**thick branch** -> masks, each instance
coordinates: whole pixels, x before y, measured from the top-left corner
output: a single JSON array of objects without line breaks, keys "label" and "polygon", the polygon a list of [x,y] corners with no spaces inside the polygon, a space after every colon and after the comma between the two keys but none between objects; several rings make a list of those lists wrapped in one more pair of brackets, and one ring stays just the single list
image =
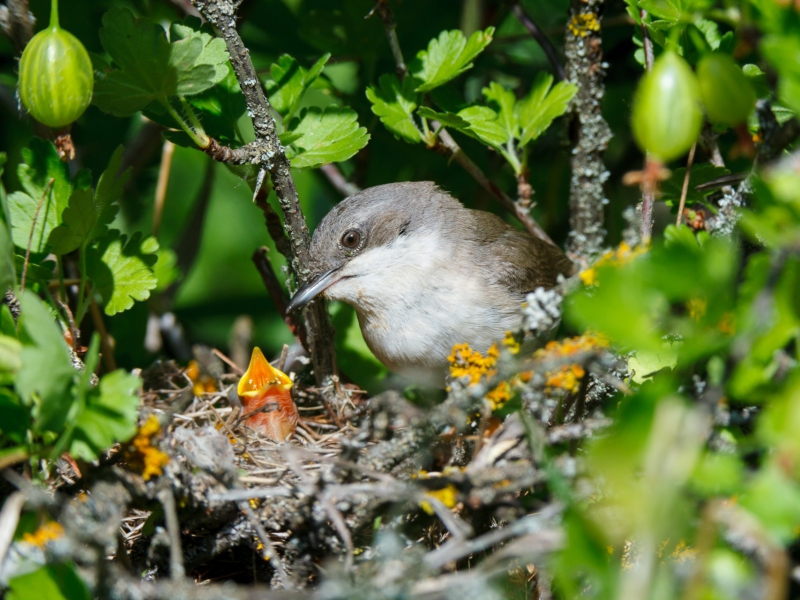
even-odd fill
[{"label": "thick branch", "polygon": [[[235,14],[238,3],[228,0],[193,0],[193,4],[214,29],[217,35],[225,41],[233,68],[243,93],[249,113],[252,117],[256,140],[247,146],[251,163],[260,165],[260,169],[256,192],[266,171],[270,172],[274,188],[284,214],[284,227],[288,236],[290,249],[289,266],[300,283],[306,283],[309,277],[310,238],[291,173],[290,163],[279,140],[275,121],[271,113],[269,102],[259,81],[248,51],[236,29]],[[317,383],[323,387],[336,369],[333,342],[333,332],[324,301],[320,299],[311,303],[304,311],[308,339]]]},{"label": "thick branch", "polygon": [[572,103],[574,118],[574,137],[575,145],[571,156],[570,219],[571,230],[568,242],[568,253],[573,260],[583,264],[600,252],[604,244],[605,230],[603,226],[605,199],[603,185],[608,176],[602,157],[611,136],[611,132],[601,113],[601,104],[604,93],[603,79],[605,71],[603,64],[600,23],[605,0],[571,0],[568,25],[565,40],[566,70],[568,80],[578,85],[578,91]]}]

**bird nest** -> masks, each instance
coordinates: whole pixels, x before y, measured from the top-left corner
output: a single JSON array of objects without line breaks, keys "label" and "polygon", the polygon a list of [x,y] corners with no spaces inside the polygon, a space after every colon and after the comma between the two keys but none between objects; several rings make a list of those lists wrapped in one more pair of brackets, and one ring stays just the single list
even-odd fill
[{"label": "bird nest", "polygon": [[[546,587],[537,565],[561,545],[560,504],[547,493],[547,475],[537,454],[547,445],[550,465],[572,479],[581,475],[574,453],[575,442],[608,425],[598,408],[610,390],[590,371],[611,355],[584,344],[539,354],[536,365],[522,378],[504,368],[505,348],[491,365],[469,354],[482,371],[454,380],[445,402],[423,409],[411,404],[395,391],[369,398],[349,385],[321,390],[298,382],[292,390],[301,418],[292,438],[278,444],[247,428],[235,388],[242,371],[217,351],[204,350],[187,368],[161,361],[144,371],[139,433],[129,442],[111,450],[85,477],[78,465],[61,459],[55,491],[66,535],[72,544],[69,556],[108,598],[167,598],[194,593],[184,586],[225,581],[249,586],[221,588],[208,598],[245,598],[254,585],[264,586],[262,592],[305,589],[304,598],[344,596],[430,598],[450,596],[454,589],[489,590],[500,574],[522,590]],[[574,373],[579,362],[590,381],[573,392],[552,389],[559,373]],[[502,396],[515,397],[505,416],[495,410]],[[86,548],[96,548],[96,555],[80,554]]]}]

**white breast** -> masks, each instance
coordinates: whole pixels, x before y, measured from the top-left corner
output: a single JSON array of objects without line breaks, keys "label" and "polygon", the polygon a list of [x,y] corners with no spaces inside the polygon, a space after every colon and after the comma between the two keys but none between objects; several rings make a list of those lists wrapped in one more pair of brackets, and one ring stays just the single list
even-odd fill
[{"label": "white breast", "polygon": [[483,353],[508,330],[518,328],[520,321],[518,301],[480,277],[466,257],[451,258],[456,253],[442,245],[441,238],[433,234],[401,236],[390,246],[372,249],[353,259],[341,272],[345,278],[327,289],[325,296],[346,302],[355,307],[365,340],[376,357],[392,370],[417,381],[430,385],[442,385],[448,364],[446,359],[455,344],[466,342]]}]

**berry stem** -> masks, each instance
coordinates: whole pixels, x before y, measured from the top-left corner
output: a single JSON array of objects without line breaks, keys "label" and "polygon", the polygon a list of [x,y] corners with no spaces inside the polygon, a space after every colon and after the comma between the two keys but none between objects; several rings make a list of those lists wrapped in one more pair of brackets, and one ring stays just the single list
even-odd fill
[{"label": "berry stem", "polygon": [[58,12],[58,0],[51,0],[51,11],[49,29],[58,29],[60,28]]}]

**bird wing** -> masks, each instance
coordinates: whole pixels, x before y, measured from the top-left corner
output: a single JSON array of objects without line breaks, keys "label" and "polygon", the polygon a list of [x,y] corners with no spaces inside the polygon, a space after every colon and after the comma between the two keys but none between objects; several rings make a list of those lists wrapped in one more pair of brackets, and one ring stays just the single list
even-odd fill
[{"label": "bird wing", "polygon": [[488,272],[494,273],[496,278],[494,282],[516,293],[524,294],[538,287],[550,288],[555,285],[559,274],[570,275],[574,270],[574,265],[559,248],[512,227],[495,215],[481,211],[473,211],[475,220],[476,261],[482,264]]}]

